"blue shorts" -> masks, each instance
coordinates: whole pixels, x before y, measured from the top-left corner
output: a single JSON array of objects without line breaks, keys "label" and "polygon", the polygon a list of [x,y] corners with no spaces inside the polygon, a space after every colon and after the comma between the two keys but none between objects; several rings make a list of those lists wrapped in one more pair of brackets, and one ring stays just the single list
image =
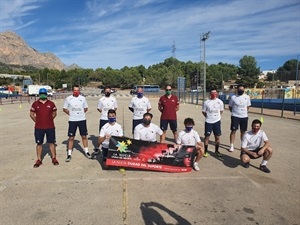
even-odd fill
[{"label": "blue shorts", "polygon": [[42,145],[44,141],[44,137],[46,133],[46,137],[47,143],[54,143],[56,142],[55,133],[55,128],[45,129],[36,129],[36,127],[34,133],[36,144],[41,145]]},{"label": "blue shorts", "polygon": [[142,123],[143,123],[143,119],[135,119],[134,121],[133,119],[132,126],[132,134],[134,134],[134,130],[136,126]]},{"label": "blue shorts", "polygon": [[209,137],[213,131],[213,134],[216,136],[221,136],[221,121],[220,121],[213,123],[209,123],[205,122],[205,131],[204,135],[205,137]]},{"label": "blue shorts", "polygon": [[174,132],[177,131],[177,120],[160,120],[160,128],[164,131],[165,129],[166,131],[168,127],[168,123],[170,125],[170,129]]},{"label": "blue shorts", "polygon": [[247,131],[248,123],[248,117],[244,118],[240,118],[232,116],[231,117],[231,125],[230,127],[231,131],[236,131],[240,127],[241,132],[243,132]]},{"label": "blue shorts", "polygon": [[76,134],[77,126],[79,129],[80,135],[83,136],[84,136],[88,135],[87,128],[86,120],[82,120],[84,121],[69,121],[69,125],[68,134],[69,137],[77,135]]},{"label": "blue shorts", "polygon": [[109,122],[110,121],[106,120],[100,119],[99,126],[99,134],[101,130],[101,129],[105,124]]}]

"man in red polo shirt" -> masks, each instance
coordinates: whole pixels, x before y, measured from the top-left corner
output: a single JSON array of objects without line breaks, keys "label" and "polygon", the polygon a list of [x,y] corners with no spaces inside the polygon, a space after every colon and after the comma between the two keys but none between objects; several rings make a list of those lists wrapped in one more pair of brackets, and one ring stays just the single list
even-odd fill
[{"label": "man in red polo shirt", "polygon": [[53,165],[58,165],[59,163],[56,158],[55,139],[55,132],[54,119],[57,114],[57,109],[54,103],[47,99],[47,91],[44,87],[39,90],[39,99],[32,104],[30,111],[30,115],[31,119],[35,122],[35,130],[34,132],[36,144],[37,160],[33,167],[35,168],[39,167],[42,163],[42,145],[44,141],[44,137],[46,133],[47,144],[49,142],[50,153],[51,151],[52,161]]},{"label": "man in red polo shirt", "polygon": [[178,136],[177,129],[177,113],[176,113],[179,109],[179,102],[177,96],[171,94],[172,89],[170,85],[167,85],[165,89],[166,94],[160,97],[158,104],[158,109],[161,113],[160,126],[163,131],[162,140],[162,142],[165,142],[166,132],[169,124],[174,136],[174,137],[175,144]]}]

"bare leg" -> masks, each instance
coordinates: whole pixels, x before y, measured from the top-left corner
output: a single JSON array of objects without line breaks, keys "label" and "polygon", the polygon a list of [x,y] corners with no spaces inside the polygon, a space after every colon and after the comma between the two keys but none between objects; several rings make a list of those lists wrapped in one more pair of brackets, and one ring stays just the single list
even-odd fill
[{"label": "bare leg", "polygon": [[165,143],[166,135],[166,130],[163,130],[162,139],[162,143]]},{"label": "bare leg", "polygon": [[74,138],[74,136],[70,136],[68,140],[68,147],[67,145],[68,149],[69,150],[73,150]]},{"label": "bare leg", "polygon": [[177,142],[178,134],[178,132],[177,131],[173,131],[173,132],[175,143]]},{"label": "bare leg", "polygon": [[82,137],[82,141],[84,148],[87,148],[88,146],[88,141],[87,136],[83,135]]},{"label": "bare leg", "polygon": [[36,147],[37,159],[41,161],[42,161],[42,157],[41,159],[42,155],[42,145],[37,145]]},{"label": "bare leg", "polygon": [[49,146],[52,158],[56,158],[56,151],[55,144],[53,143],[49,143]]}]

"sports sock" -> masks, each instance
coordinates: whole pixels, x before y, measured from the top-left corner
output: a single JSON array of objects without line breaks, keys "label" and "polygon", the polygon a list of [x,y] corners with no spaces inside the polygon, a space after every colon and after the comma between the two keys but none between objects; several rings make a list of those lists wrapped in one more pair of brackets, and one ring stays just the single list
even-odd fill
[{"label": "sports sock", "polygon": [[230,148],[234,148],[234,144],[232,142],[230,145]]},{"label": "sports sock", "polygon": [[208,149],[208,145],[205,145],[205,153],[207,153]]},{"label": "sports sock", "polygon": [[85,153],[89,152],[88,147],[85,147],[84,149]]},{"label": "sports sock", "polygon": [[215,144],[215,152],[219,152],[219,144]]},{"label": "sports sock", "polygon": [[262,161],[261,165],[264,166],[266,166],[268,161],[266,160],[262,160]]},{"label": "sports sock", "polygon": [[68,150],[68,155],[72,155],[72,150]]}]

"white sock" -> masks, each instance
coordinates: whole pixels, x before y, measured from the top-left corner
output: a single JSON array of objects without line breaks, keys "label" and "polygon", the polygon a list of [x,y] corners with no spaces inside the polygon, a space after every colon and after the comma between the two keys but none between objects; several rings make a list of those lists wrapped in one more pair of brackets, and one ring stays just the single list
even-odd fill
[{"label": "white sock", "polygon": [[85,147],[84,149],[85,153],[89,152],[88,147]]},{"label": "white sock", "polygon": [[230,148],[234,148],[234,144],[232,142],[230,145]]},{"label": "white sock", "polygon": [[266,160],[262,160],[262,161],[261,165],[264,166],[266,166],[268,161]]},{"label": "white sock", "polygon": [[72,150],[68,150],[68,155],[72,155]]}]

